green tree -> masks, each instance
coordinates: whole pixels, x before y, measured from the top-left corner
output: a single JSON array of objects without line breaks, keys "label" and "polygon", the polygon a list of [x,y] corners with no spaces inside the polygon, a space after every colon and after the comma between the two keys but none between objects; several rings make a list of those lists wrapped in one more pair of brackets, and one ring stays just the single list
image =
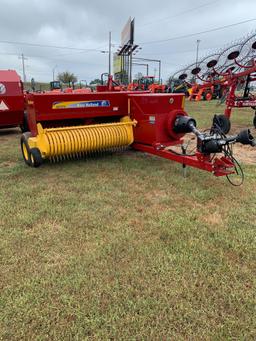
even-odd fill
[{"label": "green tree", "polygon": [[68,84],[69,84],[77,82],[77,78],[74,74],[67,71],[61,73],[59,73],[57,78],[59,78],[57,79],[63,83]]},{"label": "green tree", "polygon": [[91,81],[90,84],[91,85],[96,85],[101,84],[101,80],[99,79],[95,79]]}]

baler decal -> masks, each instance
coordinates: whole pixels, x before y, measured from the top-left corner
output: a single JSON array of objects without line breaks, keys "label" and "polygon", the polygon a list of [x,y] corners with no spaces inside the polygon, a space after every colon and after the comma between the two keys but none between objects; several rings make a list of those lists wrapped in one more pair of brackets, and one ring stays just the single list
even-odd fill
[{"label": "baler decal", "polygon": [[110,101],[108,100],[94,100],[90,101],[70,101],[54,102],[52,105],[52,109],[70,109],[68,108],[76,109],[80,108],[99,107],[109,107],[110,105]]},{"label": "baler decal", "polygon": [[9,108],[3,100],[2,100],[0,104],[0,111],[10,110],[9,109]]}]

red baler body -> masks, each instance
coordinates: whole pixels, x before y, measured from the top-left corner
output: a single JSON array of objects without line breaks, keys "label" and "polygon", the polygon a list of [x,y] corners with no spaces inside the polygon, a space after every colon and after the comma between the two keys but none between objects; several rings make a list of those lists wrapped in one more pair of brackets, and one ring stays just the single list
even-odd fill
[{"label": "red baler body", "polygon": [[180,137],[172,131],[172,128],[177,115],[187,115],[183,110],[183,106],[184,96],[181,94],[138,94],[139,93],[129,95],[130,106],[131,110],[131,118],[134,118],[138,123],[134,130],[134,136],[135,142],[156,146],[158,148],[176,144],[180,142]]},{"label": "red baler body", "polygon": [[13,70],[0,70],[0,128],[16,126],[23,124],[24,110],[24,98],[22,84],[20,78],[17,73]]},{"label": "red baler body", "polygon": [[89,124],[104,121],[118,121],[118,119],[128,114],[128,95],[133,92],[95,92],[93,93],[31,93],[26,95],[26,109],[29,129],[34,137],[37,133],[36,124],[40,122],[43,126],[53,126],[57,125],[61,126],[61,123],[68,123],[74,121],[78,122],[81,124]]}]

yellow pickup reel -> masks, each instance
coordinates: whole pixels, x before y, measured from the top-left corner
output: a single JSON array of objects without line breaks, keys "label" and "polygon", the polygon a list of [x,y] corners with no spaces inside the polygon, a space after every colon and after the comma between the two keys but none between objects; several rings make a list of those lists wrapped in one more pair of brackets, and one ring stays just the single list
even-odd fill
[{"label": "yellow pickup reel", "polygon": [[134,142],[133,129],[137,122],[135,120],[131,120],[129,116],[124,116],[119,122],[111,123],[106,123],[91,125],[74,126],[59,128],[48,128],[44,129],[40,123],[37,124],[37,129],[38,133],[36,137],[32,137],[30,133],[24,133],[21,138],[21,150],[26,164],[33,167],[37,167],[41,165],[45,159],[55,160],[59,161],[65,158],[73,157],[78,158],[82,157],[93,152],[103,151],[118,147],[123,147],[131,145]]}]

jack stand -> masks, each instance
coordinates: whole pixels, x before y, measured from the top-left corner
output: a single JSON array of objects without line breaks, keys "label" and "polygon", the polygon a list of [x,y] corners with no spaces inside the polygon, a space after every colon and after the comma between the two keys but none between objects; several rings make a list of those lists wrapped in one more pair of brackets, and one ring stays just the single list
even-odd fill
[{"label": "jack stand", "polygon": [[[183,173],[183,177],[186,178],[187,176],[187,168],[186,164],[183,163],[182,166]],[[182,152],[182,153],[185,157],[186,153],[186,149],[184,145],[181,146]]]}]

